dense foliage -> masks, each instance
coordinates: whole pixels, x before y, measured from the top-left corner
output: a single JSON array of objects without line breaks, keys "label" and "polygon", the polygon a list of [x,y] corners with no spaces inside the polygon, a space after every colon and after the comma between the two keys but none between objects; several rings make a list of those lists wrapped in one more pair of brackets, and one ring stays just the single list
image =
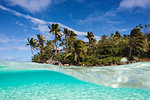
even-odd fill
[{"label": "dense foliage", "polygon": [[[115,34],[112,33],[110,36],[102,35],[99,41],[96,40],[94,34],[91,32],[87,32],[87,35],[85,36],[88,40],[88,42],[86,42],[77,38],[77,34],[70,30],[65,28],[62,31],[61,26],[60,28],[58,24],[52,24],[51,27],[49,25],[50,32],[50,36],[53,35],[54,39],[52,40],[48,40],[43,36],[39,34],[37,35],[37,39],[31,38],[30,40],[28,37],[28,44],[25,46],[30,45],[33,56],[32,61],[35,62],[44,63],[48,60],[52,60],[59,61],[63,64],[78,65],[94,66],[99,65],[100,65],[121,64],[120,60],[122,57],[126,57],[130,60],[134,60],[134,58],[138,58],[139,61],[142,58],[146,58],[150,57],[150,38],[149,29],[150,25],[145,25],[144,28],[141,24],[138,26],[135,27],[137,28],[132,29],[130,35],[124,35],[122,36],[117,30]],[[34,55],[34,51],[38,52]],[[59,49],[60,46],[63,49]]]}]

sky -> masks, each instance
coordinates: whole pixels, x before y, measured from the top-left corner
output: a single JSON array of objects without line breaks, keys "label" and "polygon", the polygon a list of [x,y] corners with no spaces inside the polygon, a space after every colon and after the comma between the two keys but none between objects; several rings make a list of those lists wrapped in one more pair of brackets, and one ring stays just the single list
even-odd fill
[{"label": "sky", "polygon": [[97,39],[103,35],[110,35],[110,33],[114,33],[118,31],[122,34],[130,34],[131,29],[133,29],[136,25],[143,24],[150,24],[150,0],[0,0],[0,59],[4,60],[19,61],[31,61],[32,55],[29,47],[24,47],[27,42],[26,38],[36,37],[36,34],[40,34],[44,35],[48,39],[53,38],[49,34],[48,26],[54,23],[58,23],[62,28],[67,28],[74,31],[78,34],[78,38],[87,41],[85,37],[86,33],[89,31],[94,33]]}]

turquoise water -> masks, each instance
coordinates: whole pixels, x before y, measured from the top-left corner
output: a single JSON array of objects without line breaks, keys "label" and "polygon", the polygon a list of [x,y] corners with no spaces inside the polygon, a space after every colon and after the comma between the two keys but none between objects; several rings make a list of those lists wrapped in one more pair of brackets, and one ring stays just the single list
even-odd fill
[{"label": "turquoise water", "polygon": [[[33,63],[26,63],[14,62],[0,61],[0,100],[68,100],[72,99],[73,100],[150,100],[150,91],[149,76],[143,76],[145,75],[149,75],[150,67],[149,68],[150,63],[140,63],[123,66],[114,66],[103,68],[96,68],[98,67],[90,68],[85,68],[72,66],[70,67],[65,67],[49,65],[45,65]],[[115,78],[117,71],[117,69],[119,74],[123,71],[125,72],[121,74],[116,75],[120,75],[119,82],[118,79]],[[106,85],[104,86],[104,82],[106,82]],[[106,80],[110,79],[109,82]],[[133,76],[133,75],[137,75],[138,76]],[[126,79],[128,76],[128,80]],[[103,79],[101,78],[106,77]]]}]

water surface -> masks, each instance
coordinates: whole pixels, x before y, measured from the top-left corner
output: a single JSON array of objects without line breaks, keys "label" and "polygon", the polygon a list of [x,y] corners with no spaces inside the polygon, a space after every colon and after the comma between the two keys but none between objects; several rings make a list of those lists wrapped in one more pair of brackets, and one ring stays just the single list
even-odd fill
[{"label": "water surface", "polygon": [[0,100],[48,100],[52,99],[57,100],[71,99],[76,100],[88,100],[86,99],[93,100],[126,100],[130,99],[135,100],[150,100],[150,77],[149,79],[150,71],[150,63],[145,62],[143,63],[139,63],[121,66],[112,66],[104,67],[98,68],[100,67],[94,67],[90,68],[73,66],[68,67],[64,67],[51,65],[47,65],[32,63],[14,62],[0,61]]}]

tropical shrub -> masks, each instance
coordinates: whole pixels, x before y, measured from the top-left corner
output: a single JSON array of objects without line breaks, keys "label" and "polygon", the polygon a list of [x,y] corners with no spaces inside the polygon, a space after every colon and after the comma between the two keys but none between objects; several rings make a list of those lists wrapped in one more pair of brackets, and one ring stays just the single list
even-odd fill
[{"label": "tropical shrub", "polygon": [[32,57],[32,62],[45,63],[47,62],[45,61],[49,60],[49,58],[46,54],[42,54],[40,53],[36,55],[34,55],[33,59]]}]

